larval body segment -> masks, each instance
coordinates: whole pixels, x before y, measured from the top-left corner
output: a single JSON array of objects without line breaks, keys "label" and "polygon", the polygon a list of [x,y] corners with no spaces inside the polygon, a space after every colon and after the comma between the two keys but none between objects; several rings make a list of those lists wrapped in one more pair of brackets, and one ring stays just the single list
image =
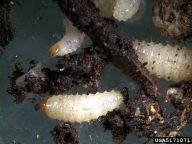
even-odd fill
[{"label": "larval body segment", "polygon": [[113,16],[114,16],[114,18],[120,21],[126,21],[127,19],[131,19],[133,15],[135,15],[138,10],[139,10],[139,5],[140,7],[141,0],[93,0],[93,1],[96,6],[96,7],[100,9],[100,14],[102,17],[106,17],[109,18]]},{"label": "larval body segment", "polygon": [[140,61],[144,63],[145,62],[147,62],[146,68],[153,74],[157,75],[156,76],[165,78],[167,80],[177,81],[186,80],[192,80],[192,51],[187,49],[186,47],[172,46],[168,44],[164,46],[161,44],[154,44],[153,42],[147,43],[144,41],[140,42],[136,40],[135,42],[134,40],[134,47],[138,56]]},{"label": "larval body segment", "polygon": [[[109,92],[100,93],[85,95],[86,94],[80,95],[75,95],[77,96],[71,95],[67,95],[69,96],[63,95],[53,96],[47,100],[45,108],[46,113],[49,117],[54,119],[63,120],[66,122],[73,122],[71,123],[77,122],[81,123],[84,122],[88,122],[93,119],[97,119],[99,116],[106,115],[107,112],[119,107],[120,105],[123,101],[123,97],[121,93],[116,91],[113,91]],[[40,104],[41,108],[42,104]]]},{"label": "larval body segment", "polygon": [[135,14],[139,9],[139,5],[140,7],[141,0],[116,0],[116,4],[114,8],[114,15],[113,13],[114,18],[120,21],[126,21],[128,19],[132,18],[133,14],[134,16]]}]

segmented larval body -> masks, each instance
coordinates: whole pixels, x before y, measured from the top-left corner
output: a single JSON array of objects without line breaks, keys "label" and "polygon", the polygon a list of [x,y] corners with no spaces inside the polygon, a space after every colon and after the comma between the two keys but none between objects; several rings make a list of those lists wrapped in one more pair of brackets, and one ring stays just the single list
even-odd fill
[{"label": "segmented larval body", "polygon": [[60,120],[64,120],[66,122],[72,122],[72,123],[77,122],[81,123],[84,122],[88,122],[93,119],[97,119],[99,116],[106,115],[107,112],[119,107],[120,105],[123,101],[123,97],[121,93],[116,91],[110,91],[112,92],[107,92],[92,94],[87,95],[83,94],[84,95],[75,95],[77,96],[71,95],[63,95],[53,96],[46,100],[42,100],[40,104],[40,110],[51,118]]},{"label": "segmented larval body", "polygon": [[[130,18],[138,11],[140,3],[140,0],[97,0],[93,0],[93,1],[95,4],[100,10],[100,15],[104,17],[110,17],[113,15],[116,19],[120,21],[123,20],[125,21]],[[69,19],[65,18],[63,23],[66,30],[66,32],[63,38],[59,41],[50,47],[49,52],[49,53],[51,57],[60,56],[66,55],[75,51],[81,46],[81,44],[84,40],[85,34],[77,29],[78,28],[74,27],[72,23]]]},{"label": "segmented larval body", "polygon": [[134,47],[139,58],[139,59],[142,63],[147,62],[146,68],[153,74],[154,74],[159,77],[165,78],[167,80],[177,81],[186,80],[192,80],[192,51],[187,49],[186,47],[172,46],[168,44],[164,46],[161,44],[154,44],[153,42],[147,43],[144,41],[140,42],[138,40],[134,41]]},{"label": "segmented larval body", "polygon": [[72,23],[69,19],[65,18],[63,23],[65,28],[66,28],[66,32],[64,36],[60,41],[53,45],[51,47],[49,50],[50,56],[53,57],[57,56],[61,56],[65,55],[74,51],[76,51],[77,48],[80,47],[81,44],[84,40],[85,34],[77,29],[78,28],[74,27]]},{"label": "segmented larval body", "polygon": [[126,21],[128,19],[132,18],[133,14],[134,16],[135,14],[139,9],[140,4],[141,0],[116,0],[116,4],[114,8],[114,15],[113,13],[114,18],[120,21],[123,20],[121,21]]},{"label": "segmented larval body", "polygon": [[102,17],[106,17],[109,18],[113,16],[114,7],[116,3],[116,0],[93,0],[94,3],[97,8],[99,8],[100,12],[100,14]]},{"label": "segmented larval body", "polygon": [[114,18],[120,21],[126,21],[128,19],[132,18],[133,15],[139,10],[140,2],[142,0],[93,0],[93,1],[96,6],[96,7],[100,9],[100,14],[102,17],[106,17],[109,18],[113,16],[114,16]]}]

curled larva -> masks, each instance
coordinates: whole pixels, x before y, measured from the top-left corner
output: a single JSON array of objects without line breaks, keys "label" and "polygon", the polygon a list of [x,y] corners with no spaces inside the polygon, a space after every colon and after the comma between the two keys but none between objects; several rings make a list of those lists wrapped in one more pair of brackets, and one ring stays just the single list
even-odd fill
[{"label": "curled larva", "polygon": [[177,82],[177,81],[186,80],[192,80],[192,51],[187,49],[186,47],[172,46],[168,44],[164,46],[161,44],[154,44],[153,42],[147,43],[144,41],[140,42],[137,40],[135,41],[134,42],[134,46],[133,46],[138,56],[139,61],[143,62],[141,63],[147,62],[146,68],[153,74],[157,75],[158,77],[162,77],[166,79],[167,80],[171,80]]},{"label": "curled larva", "polygon": [[113,14],[114,18],[120,21],[126,21],[128,19],[132,18],[133,14],[134,16],[135,14],[138,10],[140,5],[141,0],[116,0],[116,4],[114,8],[114,12]]},{"label": "curled larva", "polygon": [[[128,0],[130,1],[124,0],[110,0],[112,1],[106,0],[94,0],[95,5],[100,9],[100,15],[104,17],[110,17],[113,15],[117,20],[122,21],[122,20],[125,21],[130,18],[138,11],[140,3],[140,0]],[[63,22],[64,26],[66,29],[66,33],[62,39],[50,47],[49,52],[49,53],[51,57],[62,56],[71,53],[79,48],[84,39],[85,35],[84,33],[80,31],[75,27],[74,27],[72,23],[69,19],[65,18]]]},{"label": "curled larva", "polygon": [[110,92],[106,92],[93,94],[85,95],[75,95],[77,96],[71,95],[63,95],[53,96],[49,98],[46,100],[42,100],[40,103],[40,111],[46,114],[51,118],[60,120],[64,120],[66,122],[70,122],[72,123],[77,122],[81,123],[84,122],[88,122],[93,119],[97,119],[99,116],[106,115],[107,112],[119,107],[120,105],[123,101],[123,97],[121,93],[116,91],[112,91]]},{"label": "curled larva", "polygon": [[94,4],[95,2],[96,7],[100,9],[100,15],[103,17],[109,17],[107,18],[114,16],[114,18],[120,21],[126,21],[128,19],[132,18],[133,14],[134,16],[137,11],[138,11],[140,4],[141,0],[93,0]]},{"label": "curled larva", "polygon": [[72,23],[69,19],[65,18],[63,23],[65,28],[66,28],[66,33],[62,39],[58,42],[50,47],[49,52],[50,56],[53,57],[57,56],[61,56],[65,55],[74,51],[76,51],[77,48],[80,47],[80,46],[84,39],[85,35],[84,33],[80,31],[75,27],[74,27]]}]

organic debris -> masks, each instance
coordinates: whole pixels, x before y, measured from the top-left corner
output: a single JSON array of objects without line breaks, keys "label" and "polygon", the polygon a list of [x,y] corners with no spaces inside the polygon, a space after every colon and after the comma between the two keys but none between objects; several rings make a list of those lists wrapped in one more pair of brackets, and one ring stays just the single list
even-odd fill
[{"label": "organic debris", "polygon": [[10,20],[10,15],[11,7],[16,5],[20,5],[22,4],[22,0],[1,0],[0,5],[0,58],[3,55],[5,48],[8,44],[10,40],[11,41],[13,39],[14,35],[13,36],[14,30],[12,28],[12,26]]},{"label": "organic debris", "polygon": [[54,136],[54,140],[56,144],[66,144],[70,143],[73,144],[77,144],[79,143],[79,139],[77,130],[70,124],[72,123],[64,123],[60,125],[56,125],[53,130],[50,131],[51,135]]},{"label": "organic debris", "polygon": [[[107,62],[105,57],[96,50],[92,48],[86,48],[83,53],[63,57],[54,65],[59,69],[52,71],[48,68],[43,67],[40,70],[36,68],[38,64],[35,60],[30,62],[31,67],[27,73],[22,72],[22,68],[19,63],[15,63],[16,71],[14,71],[10,77],[10,85],[7,89],[8,94],[10,94],[15,97],[15,103],[21,103],[28,92],[29,93],[41,94],[44,93],[49,92],[49,94],[59,94],[65,91],[70,91],[74,86],[79,85],[90,88],[92,92],[97,92],[97,91],[103,70]],[[36,72],[36,75],[32,74]],[[24,79],[23,81],[18,79]],[[16,81],[22,81],[17,83]],[[40,75],[44,75],[43,77]]]}]

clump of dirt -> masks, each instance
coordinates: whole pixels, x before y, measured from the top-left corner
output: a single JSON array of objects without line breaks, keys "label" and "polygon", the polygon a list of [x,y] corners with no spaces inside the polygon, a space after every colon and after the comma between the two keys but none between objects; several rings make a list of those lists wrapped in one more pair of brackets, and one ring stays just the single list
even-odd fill
[{"label": "clump of dirt", "polygon": [[161,35],[167,38],[177,40],[183,40],[190,39],[192,36],[192,1],[190,0],[176,0],[178,1],[172,0],[153,0],[153,9],[152,7],[153,12],[152,16],[154,24],[157,29]]},{"label": "clump of dirt", "polygon": [[[102,74],[104,68],[107,63],[107,61],[106,57],[102,55],[99,51],[95,50],[92,48],[86,48],[83,53],[67,56],[62,57],[55,65],[58,69],[58,70],[51,71],[49,68],[42,67],[41,72],[46,76],[44,77],[40,76],[36,76],[29,74],[30,69],[31,70],[36,71],[35,66],[36,68],[38,63],[34,60],[30,62],[30,68],[28,72],[22,72],[22,68],[20,64],[21,63],[15,63],[15,67],[16,69],[9,78],[10,78],[10,87],[7,88],[7,93],[10,94],[15,97],[15,102],[17,103],[21,103],[24,99],[28,93],[40,94],[44,93],[49,92],[50,96],[52,94],[59,94],[65,91],[70,91],[73,87],[77,85],[81,85],[87,88],[91,88],[90,92],[97,92],[97,90]],[[24,76],[24,80],[21,84],[16,83],[17,79],[22,77],[23,76]]]},{"label": "clump of dirt", "polygon": [[70,124],[72,123],[64,123],[60,125],[56,125],[53,130],[50,131],[51,135],[54,136],[54,140],[56,144],[67,144],[69,143],[74,144],[78,144],[79,142],[79,138],[77,130]]},{"label": "clump of dirt", "polygon": [[10,17],[10,13],[12,6],[19,5],[23,4],[22,3],[22,0],[1,0],[0,5],[0,58],[3,55],[5,48],[12,39],[13,39],[14,35],[14,31],[12,27]]}]

